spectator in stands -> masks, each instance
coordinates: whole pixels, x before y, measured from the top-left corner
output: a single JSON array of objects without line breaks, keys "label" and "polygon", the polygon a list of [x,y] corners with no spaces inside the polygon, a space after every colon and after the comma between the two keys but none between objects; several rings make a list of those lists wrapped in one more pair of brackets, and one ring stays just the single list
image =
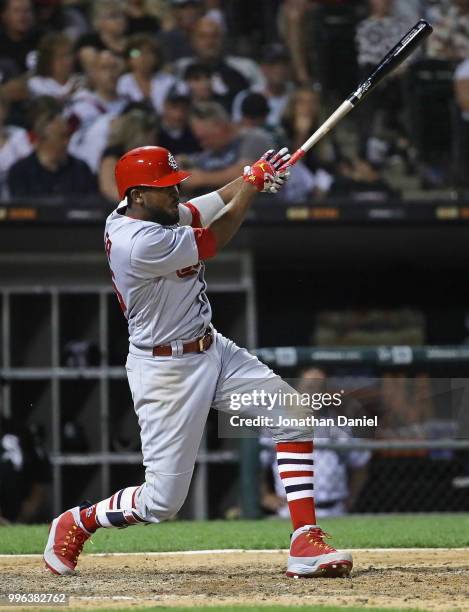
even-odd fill
[{"label": "spectator in stands", "polygon": [[[253,92],[248,94],[241,103],[241,109],[240,125],[244,128],[249,129],[253,128],[256,129],[265,130],[266,121],[269,113],[269,107],[266,98],[260,93]],[[266,137],[268,137],[268,133],[266,131]]]},{"label": "spectator in stands", "polygon": [[158,144],[170,150],[174,155],[191,154],[200,151],[200,146],[191,129],[189,123],[190,99],[186,96],[175,93],[169,95],[166,99],[161,120],[158,139]]},{"label": "spectator in stands", "polygon": [[221,25],[208,17],[204,17],[196,23],[192,37],[192,43],[194,51],[194,57],[181,58],[176,64],[177,76],[181,79],[189,65],[196,63],[202,64],[208,67],[212,74],[213,92],[223,98],[225,107],[231,111],[232,104],[234,96],[241,91],[253,86],[263,87],[264,81],[259,68],[252,59],[232,56],[224,56],[224,33]]},{"label": "spectator in stands", "polygon": [[455,80],[455,88],[456,102],[465,121],[469,121],[469,57],[459,64],[455,72],[454,78]]},{"label": "spectator in stands", "polygon": [[78,55],[82,69],[87,74],[91,71],[99,51],[104,50],[108,50],[119,56],[123,56],[126,48],[126,39],[125,34],[127,26],[127,21],[122,0],[96,0],[92,5],[92,23],[94,31],[81,37],[78,41],[77,45]]},{"label": "spectator in stands", "polygon": [[131,101],[138,102],[148,100],[158,114],[162,113],[164,102],[170,89],[174,84],[174,77],[162,71],[162,53],[159,45],[155,39],[147,34],[137,34],[127,39],[126,56],[130,72],[121,76],[119,80],[117,90],[119,94]]},{"label": "spectator in stands", "polygon": [[[245,165],[252,163],[265,150],[276,147],[273,137],[265,128],[261,127],[266,116],[267,108],[265,101],[262,110],[257,97],[261,94],[251,94],[257,98],[251,108],[249,98],[248,116],[237,125],[231,122],[228,115],[222,106],[216,103],[198,104],[191,113],[191,127],[202,148],[202,152],[191,156],[188,160],[181,160],[187,165],[193,165],[189,188],[197,192],[203,188],[215,188],[240,176]],[[308,200],[316,186],[316,180],[310,171],[300,162],[291,169],[292,175],[291,179],[282,191],[282,200],[299,202]]]},{"label": "spectator in stands", "polygon": [[156,144],[157,126],[155,118],[153,113],[138,109],[134,109],[122,115],[114,120],[112,124],[106,149],[104,150],[99,171],[99,188],[102,195],[107,199],[113,202],[118,202],[118,193],[115,181],[115,166],[120,157],[127,151],[137,147]]},{"label": "spectator in stands", "polygon": [[407,30],[408,22],[403,18],[393,14],[395,0],[368,0],[369,8],[370,12],[369,16],[358,24],[356,32],[356,40],[358,56],[358,61],[360,69],[360,76],[365,77],[369,75],[370,68],[376,65],[385,54],[391,49]]},{"label": "spectator in stands", "polygon": [[293,84],[290,78],[290,72],[291,68],[288,53],[282,45],[274,44],[265,49],[260,62],[260,66],[265,79],[265,86],[260,88],[253,88],[240,92],[235,98],[233,104],[233,119],[235,122],[239,121],[241,114],[240,107],[245,97],[252,91],[263,94],[268,101],[269,111],[266,122],[270,127],[278,127],[281,121],[281,117],[287,103],[288,95],[293,89]]},{"label": "spectator in stands", "polygon": [[0,5],[1,26],[0,31],[0,58],[2,74],[2,82],[34,68],[35,64],[36,50],[40,37],[40,33],[35,27],[33,12],[30,0],[3,0]]},{"label": "spectator in stands", "polygon": [[37,197],[50,199],[52,197],[64,198],[75,195],[83,195],[96,193],[96,182],[94,177],[86,164],[67,153],[67,149],[70,137],[70,131],[66,119],[54,110],[44,112],[37,117],[34,123],[34,135],[36,139],[36,149],[32,154],[16,162],[10,169],[8,176],[8,185],[11,196],[29,198]]},{"label": "spectator in stands", "polygon": [[163,49],[165,50],[165,56],[168,62],[172,63],[182,58],[191,56],[193,52],[191,41],[194,28],[197,22],[203,15],[204,10],[202,0],[171,0],[171,12],[167,13],[166,21],[163,25],[163,30],[159,35],[159,39]]},{"label": "spectator in stands", "polygon": [[315,7],[307,0],[286,0],[281,4],[278,18],[280,31],[287,46],[292,60],[292,66],[295,80],[301,84],[307,84],[311,83],[312,77],[310,70],[309,61],[311,53],[307,48],[310,44],[309,38],[306,34],[307,25],[313,12]]},{"label": "spectator in stands", "polygon": [[[380,95],[371,96],[358,110],[359,139],[360,155],[366,158],[373,159],[373,149],[381,148],[386,152],[394,143],[398,143],[402,139],[406,139],[400,148],[405,148],[407,143],[405,129],[400,119],[400,114],[403,109],[403,89],[402,78],[409,64],[404,64],[399,70],[394,72],[381,87]],[[369,17],[358,24],[356,34],[356,40],[358,56],[359,76],[360,81],[364,80],[371,72],[386,52],[390,50],[408,29],[408,19],[393,14],[394,0],[369,0],[370,13]]]},{"label": "spectator in stands", "polygon": [[434,19],[433,23],[434,29],[433,35],[428,39],[427,46],[427,55],[435,59],[461,61],[469,57],[469,0],[456,0],[446,5],[439,5],[437,9],[434,9]]},{"label": "spectator in stands", "polygon": [[278,29],[290,53],[294,77],[299,84],[306,85],[319,81],[329,102],[336,103],[336,98],[343,99],[356,84],[355,48],[353,34],[358,12],[365,0],[286,0],[280,4],[277,17]]},{"label": "spectator in stands", "polygon": [[178,92],[185,94],[190,98],[192,104],[197,104],[203,102],[213,101],[223,103],[223,97],[218,95],[214,92],[212,80],[212,72],[210,68],[203,64],[195,63],[188,66],[184,74],[184,82],[177,85]]},{"label": "spectator in stands", "polygon": [[71,145],[75,146],[75,141],[78,147],[84,138],[84,130],[89,128],[98,118],[107,113],[116,116],[122,112],[127,103],[126,99],[118,94],[117,89],[118,80],[122,70],[123,62],[120,58],[105,49],[99,52],[89,76],[89,88],[83,89],[74,94],[67,107],[66,112],[73,130],[80,132],[73,135]]},{"label": "spectator in stands", "polygon": [[226,31],[226,23],[225,16],[223,8],[223,0],[204,0],[204,4],[205,12],[204,16],[209,18],[216,22],[221,26],[224,31]]},{"label": "spectator in stands", "polygon": [[86,18],[80,9],[75,6],[66,6],[62,0],[34,0],[34,7],[37,26],[42,30],[46,31],[61,32],[67,36],[70,40],[75,41],[81,36],[88,32],[89,28]]},{"label": "spectator in stands", "polygon": [[204,188],[217,188],[240,176],[245,165],[249,165],[267,150],[274,147],[272,139],[264,130],[256,129],[242,129],[231,122],[228,114],[221,105],[213,102],[196,105],[191,112],[191,127],[202,148],[202,152],[192,156],[191,160],[195,167],[191,170],[192,174],[189,189],[198,190]]},{"label": "spectator in stands", "polygon": [[127,35],[131,36],[138,33],[146,33],[154,35],[160,30],[160,22],[158,18],[149,11],[148,1],[144,0],[126,0],[124,7],[127,17]]},{"label": "spectator in stands", "polygon": [[[414,24],[421,18],[425,16],[424,13],[424,8],[423,4],[421,0],[395,0],[394,9],[394,14],[403,18],[408,22],[409,28]],[[442,0],[437,0],[440,2]],[[425,3],[426,5],[429,3]]]},{"label": "spectator in stands", "polygon": [[45,95],[36,97],[29,100],[27,116],[26,117],[26,125],[31,134],[32,141],[34,141],[34,125],[39,116],[46,114],[59,114],[63,111],[64,105],[59,99],[52,96]]},{"label": "spectator in stands", "polygon": [[467,164],[469,157],[469,57],[458,65],[454,75],[454,85],[456,109],[453,119],[453,154],[452,165],[453,177],[457,185],[466,187],[469,183],[469,178],[467,170]]},{"label": "spectator in stands", "polygon": [[84,130],[80,130],[74,133],[71,139],[69,147],[69,153],[75,157],[85,162],[93,173],[97,176],[99,169],[100,161],[106,145],[112,123],[116,117],[116,114],[109,112],[101,115]]},{"label": "spectator in stands", "polygon": [[29,155],[32,151],[32,145],[27,131],[23,128],[12,125],[5,125],[5,121],[8,115],[9,105],[5,98],[0,95],[0,196],[7,196],[6,181],[6,176],[11,166],[19,160]]},{"label": "spectator in stands", "polygon": [[[241,117],[239,125],[244,133],[254,133],[266,140],[271,139],[274,143],[275,148],[280,148],[286,145],[285,132],[269,128],[266,123],[269,112],[269,107],[266,99],[261,93],[250,93],[243,101],[241,105]],[[282,200],[289,202],[301,202],[309,199],[314,194],[318,197],[322,195],[318,179],[301,161],[290,169],[291,179],[284,187],[282,191]],[[322,170],[318,175],[326,184],[324,191],[329,188],[332,179]]]},{"label": "spectator in stands", "polygon": [[329,191],[329,197],[351,201],[376,202],[376,203],[385,202],[391,199],[399,199],[400,195],[397,191],[391,188],[381,175],[379,167],[362,158],[358,158],[354,160],[344,158],[338,165],[338,173]]},{"label": "spectator in stands", "polygon": [[73,72],[74,66],[73,45],[66,35],[59,33],[49,33],[42,38],[39,44],[35,74],[29,78],[27,83],[29,92],[33,96],[39,96],[48,95],[64,100],[73,94],[83,83],[82,79]]},{"label": "spectator in stands", "polygon": [[[321,99],[318,91],[311,86],[301,86],[292,92],[289,96],[281,121],[288,143],[292,151],[296,151],[319,126],[322,120],[320,115]],[[318,197],[326,193],[330,188],[332,181],[331,175],[334,170],[335,161],[338,154],[338,147],[335,141],[334,135],[330,135],[328,139],[324,139],[304,156],[302,162],[314,176],[314,189]]]},{"label": "spectator in stands", "polygon": [[44,443],[44,433],[41,427],[33,424],[26,425],[22,422],[0,417],[0,524],[10,522],[25,523],[44,522],[50,509],[47,504],[50,494],[49,486],[51,482],[51,464]]}]

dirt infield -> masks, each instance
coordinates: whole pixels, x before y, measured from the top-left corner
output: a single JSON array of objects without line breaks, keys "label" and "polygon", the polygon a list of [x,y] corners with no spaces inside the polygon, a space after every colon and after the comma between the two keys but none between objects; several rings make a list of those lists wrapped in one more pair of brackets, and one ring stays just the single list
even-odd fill
[{"label": "dirt infield", "polygon": [[165,555],[84,556],[75,576],[55,577],[44,571],[39,557],[0,557],[1,592],[64,592],[70,595],[70,604],[74,607],[130,607],[160,604],[196,606],[206,604],[258,603],[296,604],[353,605],[365,608],[369,606],[416,608],[431,610],[469,610],[469,550],[427,550],[423,549],[410,551],[354,551],[355,566],[351,578],[331,579],[289,579],[284,576],[286,557],[284,552],[248,552],[223,554]]}]

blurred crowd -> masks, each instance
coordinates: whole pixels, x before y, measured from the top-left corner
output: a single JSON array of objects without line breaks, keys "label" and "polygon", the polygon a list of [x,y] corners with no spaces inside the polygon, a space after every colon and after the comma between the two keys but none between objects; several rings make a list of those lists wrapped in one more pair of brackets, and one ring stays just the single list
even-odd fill
[{"label": "blurred crowd", "polygon": [[86,200],[118,201],[114,177],[115,162],[128,148],[156,144],[169,148],[183,167],[190,168],[193,174],[187,186],[191,195],[214,189],[240,175],[243,166],[256,160],[267,148],[289,145],[295,151],[420,16],[429,19],[436,30],[424,48],[410,59],[335,132],[316,147],[293,170],[288,186],[279,197],[291,202],[336,199],[379,201],[400,197],[399,187],[385,179],[387,168],[399,167],[403,176],[415,176],[422,188],[443,188],[452,185],[465,186],[469,143],[469,0],[259,0],[254,12],[249,2],[225,0],[2,0],[0,6],[0,192],[2,199]]}]

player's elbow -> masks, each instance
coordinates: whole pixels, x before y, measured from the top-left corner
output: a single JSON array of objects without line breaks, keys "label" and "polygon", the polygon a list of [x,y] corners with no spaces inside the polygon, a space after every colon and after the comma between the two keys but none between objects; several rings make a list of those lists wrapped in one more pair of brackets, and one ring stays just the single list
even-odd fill
[{"label": "player's elbow", "polygon": [[199,256],[199,260],[206,260],[211,258],[215,256],[219,247],[216,235],[210,228],[194,228],[194,234],[197,246]]}]

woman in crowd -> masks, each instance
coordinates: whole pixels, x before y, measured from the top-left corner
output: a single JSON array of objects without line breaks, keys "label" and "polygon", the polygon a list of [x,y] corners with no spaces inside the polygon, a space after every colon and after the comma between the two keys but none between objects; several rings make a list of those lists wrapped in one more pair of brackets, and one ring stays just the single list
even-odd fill
[{"label": "woman in crowd", "polygon": [[124,9],[124,4],[119,0],[97,0],[92,3],[92,23],[94,31],[81,37],[77,44],[78,57],[83,71],[87,74],[92,70],[98,51],[107,50],[117,55],[123,56],[126,45],[127,18]]},{"label": "woman in crowd", "polygon": [[115,166],[120,157],[127,151],[137,147],[156,144],[157,128],[154,114],[142,109],[134,108],[113,120],[110,131],[107,146],[103,153],[99,170],[99,190],[105,198],[115,203],[119,199],[115,181]]},{"label": "woman in crowd", "polygon": [[162,113],[164,103],[169,91],[175,82],[174,77],[162,71],[162,54],[159,45],[152,36],[145,34],[138,34],[129,38],[126,49],[126,57],[130,71],[121,77],[118,84],[118,94],[127,97],[129,101],[149,101],[158,114]]},{"label": "woman in crowd", "polygon": [[35,74],[29,78],[27,84],[29,92],[33,96],[47,95],[64,100],[77,90],[83,83],[82,79],[74,71],[74,56],[72,43],[66,35],[59,33],[49,33],[42,37],[38,50],[37,64]]},{"label": "woman in crowd", "polygon": [[[322,118],[320,113],[321,101],[319,92],[311,86],[300,86],[289,95],[282,117],[281,124],[289,141],[289,145],[292,151],[300,147],[320,125]],[[333,134],[327,139],[323,140],[306,154],[303,161],[310,170],[315,171],[321,166],[328,166],[334,162],[336,157],[336,145]]]},{"label": "woman in crowd", "polygon": [[106,113],[110,113],[115,116],[121,113],[128,101],[117,93],[117,83],[122,70],[123,60],[106,50],[98,53],[93,69],[89,76],[87,87],[80,90],[70,99],[66,112],[71,120],[71,125],[74,130],[87,128],[98,118]]},{"label": "woman in crowd", "polygon": [[[322,120],[320,113],[320,96],[318,91],[312,87],[306,85],[298,88],[290,94],[282,117],[281,125],[285,131],[292,152],[299,148],[319,126]],[[337,153],[337,146],[334,142],[332,135],[328,139],[324,139],[303,157],[300,167],[304,165],[305,169],[309,170],[313,192],[316,197],[320,197],[329,191],[333,180],[331,175]]]}]

